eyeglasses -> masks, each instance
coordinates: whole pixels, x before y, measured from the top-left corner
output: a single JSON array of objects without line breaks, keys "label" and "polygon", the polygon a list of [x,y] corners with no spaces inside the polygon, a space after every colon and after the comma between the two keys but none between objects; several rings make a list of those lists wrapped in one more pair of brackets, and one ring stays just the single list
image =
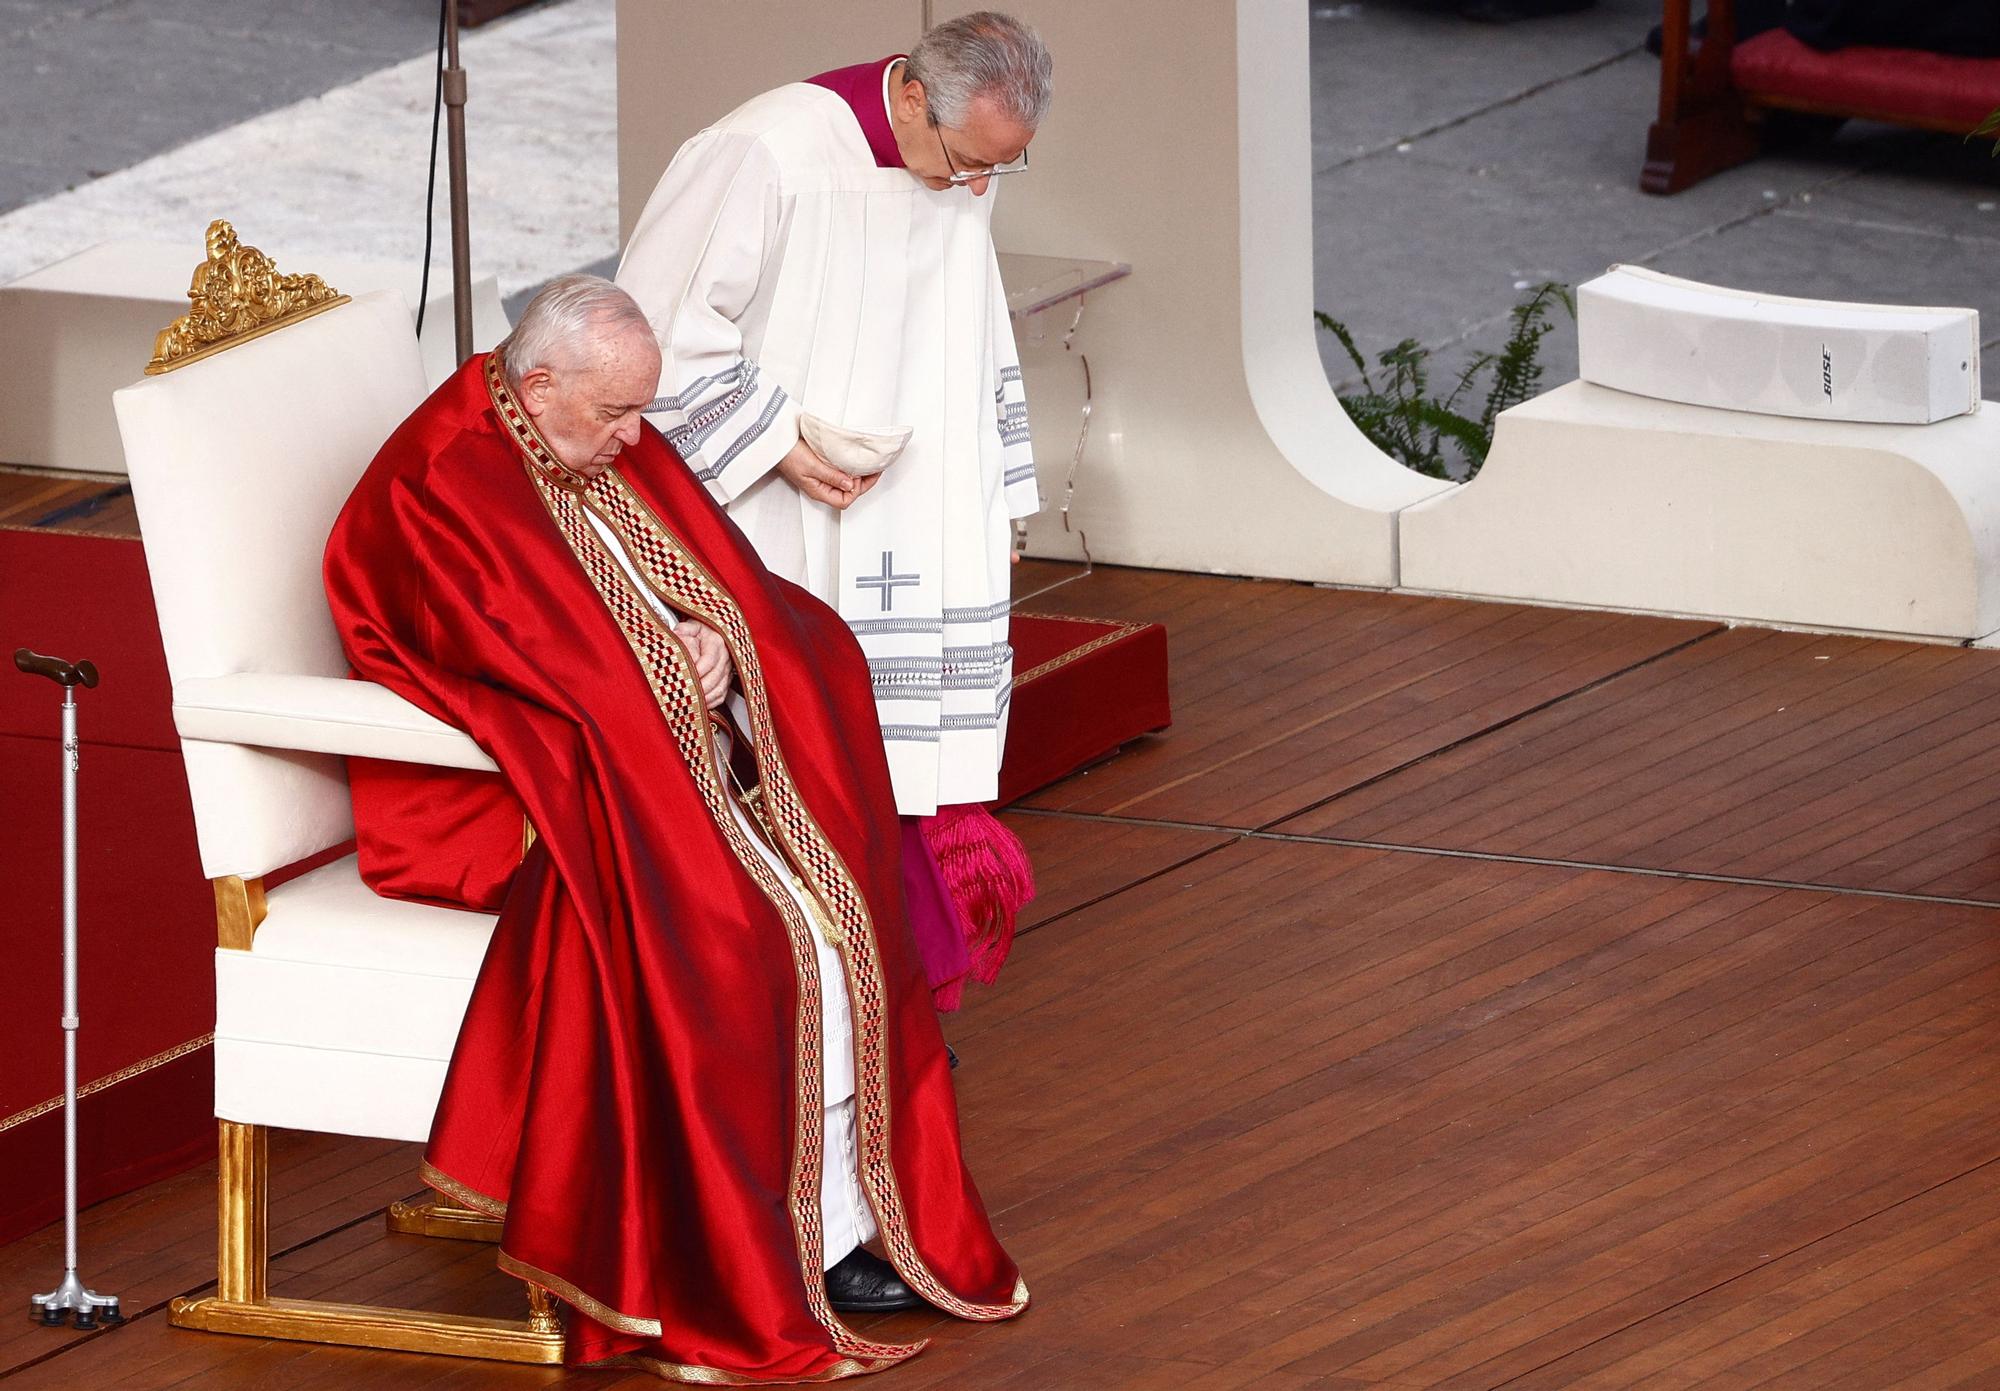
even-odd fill
[{"label": "eyeglasses", "polygon": [[950,185],[962,187],[983,179],[1025,171],[1028,166],[1028,152],[1025,146],[1017,158],[1003,164],[978,168],[962,169],[957,165],[944,141],[940,124],[932,114],[928,120],[938,136],[941,150],[952,172],[947,180]]}]

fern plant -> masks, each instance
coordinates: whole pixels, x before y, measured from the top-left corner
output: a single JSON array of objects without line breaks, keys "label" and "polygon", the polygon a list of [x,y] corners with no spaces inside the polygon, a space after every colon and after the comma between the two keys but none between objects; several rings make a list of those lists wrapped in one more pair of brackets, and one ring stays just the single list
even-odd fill
[{"label": "fern plant", "polygon": [[[1535,396],[1545,370],[1540,358],[1543,339],[1554,328],[1551,318],[1557,304],[1574,316],[1574,300],[1567,286],[1550,281],[1538,287],[1511,311],[1509,336],[1498,351],[1477,353],[1440,396],[1431,392],[1431,352],[1412,337],[1379,354],[1375,366],[1387,375],[1378,380],[1347,327],[1321,310],[1313,313],[1317,326],[1335,337],[1360,375],[1361,390],[1338,398],[1365,437],[1410,469],[1440,479],[1475,477],[1488,455],[1498,414]],[[1483,376],[1485,395],[1475,415],[1460,407]]]}]

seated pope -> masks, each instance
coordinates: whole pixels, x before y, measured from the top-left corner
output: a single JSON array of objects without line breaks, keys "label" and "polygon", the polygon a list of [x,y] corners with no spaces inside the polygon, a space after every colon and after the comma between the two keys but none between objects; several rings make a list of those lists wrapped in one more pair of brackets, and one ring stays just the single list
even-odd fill
[{"label": "seated pope", "polygon": [[[406,767],[355,768],[357,827],[367,876],[379,891],[500,910],[451,1063],[425,1157],[424,1179],[454,1201],[503,1220],[500,1265],[565,1302],[572,1363],[644,1367],[668,1379],[709,1385],[818,1381],[888,1369],[921,1348],[857,1335],[841,1314],[926,1305],[966,1320],[1007,1319],[1029,1298],[964,1165],[946,1052],[903,905],[898,822],[864,656],[835,612],[770,572],[664,439],[643,419],[662,365],[648,320],[624,292],[598,277],[568,276],[540,292],[501,346],[464,364],[383,446],[338,518],[325,557],[327,592],[352,668],[467,733],[498,763],[499,777]],[[505,855],[492,831],[496,806],[512,809]]]}]

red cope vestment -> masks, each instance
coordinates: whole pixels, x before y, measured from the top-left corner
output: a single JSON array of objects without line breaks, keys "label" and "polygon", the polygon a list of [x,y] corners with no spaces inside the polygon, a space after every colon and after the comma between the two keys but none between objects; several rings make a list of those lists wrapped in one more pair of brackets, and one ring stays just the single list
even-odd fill
[{"label": "red cope vestment", "polygon": [[[570,1303],[570,1360],[632,1359],[669,1378],[711,1384],[825,1380],[887,1369],[921,1348],[858,1338],[828,1307],[821,1274],[819,1206],[823,1109],[814,926],[743,835],[713,763],[710,722],[687,650],[650,612],[583,515],[594,509],[667,604],[724,635],[747,706],[762,817],[785,859],[823,909],[844,966],[853,1014],[860,1180],[898,1274],[933,1306],[962,1318],[994,1321],[1020,1312],[1029,1297],[965,1169],[942,1037],[903,913],[896,816],[864,658],[835,613],[771,574],[653,428],[610,470],[574,488],[484,355],[443,385],[384,445],[341,514],[327,547],[326,580],[334,617],[353,668],[471,735],[495,759],[537,834],[505,898],[449,1070],[426,1155],[425,1178],[454,1199],[505,1219],[500,1264]],[[450,825],[463,782],[445,776],[430,824]]]}]

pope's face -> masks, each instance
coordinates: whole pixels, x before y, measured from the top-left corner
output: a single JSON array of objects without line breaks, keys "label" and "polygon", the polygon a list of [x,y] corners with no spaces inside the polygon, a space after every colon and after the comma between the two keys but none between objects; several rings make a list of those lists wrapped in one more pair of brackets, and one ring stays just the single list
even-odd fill
[{"label": "pope's face", "polygon": [[653,400],[662,364],[659,349],[649,330],[634,326],[606,335],[594,336],[569,359],[551,367],[535,369],[523,377],[520,393],[523,405],[556,457],[572,471],[587,477],[600,473],[639,439],[642,412]]}]

